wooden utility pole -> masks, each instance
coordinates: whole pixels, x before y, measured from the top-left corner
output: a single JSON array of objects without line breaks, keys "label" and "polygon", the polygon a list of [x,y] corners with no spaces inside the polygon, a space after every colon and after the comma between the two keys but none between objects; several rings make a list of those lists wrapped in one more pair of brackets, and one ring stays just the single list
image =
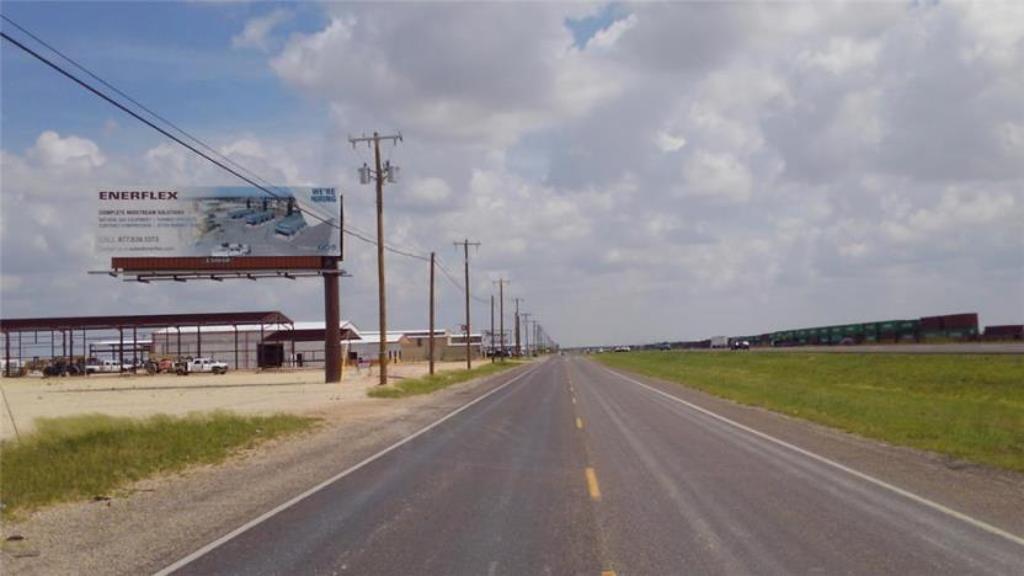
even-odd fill
[{"label": "wooden utility pole", "polygon": [[531,357],[530,350],[530,345],[529,328],[530,322],[529,318],[532,314],[524,312],[521,314],[523,326],[523,334],[525,341],[525,353],[527,357]]},{"label": "wooden utility pole", "polygon": [[470,304],[470,286],[469,263],[469,246],[474,246],[478,247],[482,244],[479,242],[470,242],[468,238],[461,242],[454,242],[455,246],[462,246],[464,249],[464,270],[465,292],[465,342],[466,362],[467,370],[472,368],[471,359],[471,327]]},{"label": "wooden utility pole", "polygon": [[522,352],[520,334],[520,322],[519,303],[525,299],[516,296],[513,300],[515,305],[514,327],[515,349],[515,356],[521,356]]},{"label": "wooden utility pole", "polygon": [[385,244],[383,226],[383,188],[385,180],[392,183],[396,181],[397,167],[391,165],[389,161],[382,165],[380,154],[380,141],[385,140],[391,140],[394,144],[402,140],[401,134],[389,135],[384,135],[374,132],[372,136],[350,137],[349,140],[353,147],[358,143],[365,142],[372,147],[374,154],[374,170],[365,165],[360,170],[360,182],[366,184],[371,178],[375,180],[376,188],[377,247],[378,275],[379,327],[380,336],[378,360],[380,377],[379,385],[387,385],[387,367],[388,363],[387,350],[386,295],[384,257]]},{"label": "wooden utility pole", "polygon": [[433,375],[435,371],[435,343],[434,345],[435,315],[435,252],[431,252],[430,257],[430,276],[429,299],[429,334],[428,343],[429,365],[429,374]]},{"label": "wooden utility pole", "polygon": [[509,283],[508,279],[500,278],[499,280],[494,282],[494,283],[498,284],[499,290],[499,322],[500,344],[503,359],[506,352],[504,322],[504,308],[503,287]]}]

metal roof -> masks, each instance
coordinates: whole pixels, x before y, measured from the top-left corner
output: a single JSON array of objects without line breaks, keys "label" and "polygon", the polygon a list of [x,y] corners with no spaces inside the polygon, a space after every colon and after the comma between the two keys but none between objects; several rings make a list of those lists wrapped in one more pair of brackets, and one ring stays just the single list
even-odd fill
[{"label": "metal roof", "polygon": [[130,328],[163,328],[171,326],[245,325],[292,324],[292,320],[279,311],[258,311],[250,312],[195,313],[175,314],[107,316],[86,316],[8,319],[0,319],[0,332],[19,332],[61,330],[104,330]]}]

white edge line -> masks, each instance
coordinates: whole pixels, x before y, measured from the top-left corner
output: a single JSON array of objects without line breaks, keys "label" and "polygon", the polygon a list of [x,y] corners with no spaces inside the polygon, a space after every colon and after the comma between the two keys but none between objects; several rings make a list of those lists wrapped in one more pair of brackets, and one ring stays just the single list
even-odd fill
[{"label": "white edge line", "polygon": [[313,487],[242,525],[153,574],[153,576],[166,576],[198,559],[243,533],[354,472],[413,440],[510,385],[537,370],[544,362],[538,364],[481,396],[455,409],[444,416],[414,433],[400,440]]},{"label": "white edge line", "polygon": [[1012,533],[982,521],[869,475],[830,459],[819,455],[720,415],[716,413],[629,377],[615,370],[602,366],[606,370],[625,380],[687,406],[692,409],[758,437],[788,449],[888,490],[915,502],[965,522],[984,531],[1004,538],[1024,547],[1024,539]]}]

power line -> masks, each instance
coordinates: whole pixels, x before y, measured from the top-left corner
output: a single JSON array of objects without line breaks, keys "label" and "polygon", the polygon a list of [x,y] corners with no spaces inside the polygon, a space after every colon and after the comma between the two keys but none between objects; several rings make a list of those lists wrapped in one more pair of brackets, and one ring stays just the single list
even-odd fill
[{"label": "power line", "polygon": [[159,120],[201,147],[243,172],[269,186],[273,187],[268,181],[257,174],[236,162],[229,157],[213,148],[205,142],[145,105],[107,81],[54,46],[48,43],[24,27],[14,21],[6,15],[0,14],[1,18],[28,36],[89,76],[127,100],[153,117]]},{"label": "power line", "polygon": [[[438,267],[441,269],[442,273],[449,282],[460,291],[466,290],[462,283],[455,276],[443,263],[438,256],[437,263]],[[471,299],[476,302],[482,304],[488,304],[488,300],[471,294]]]},{"label": "power line", "polygon": [[[5,15],[0,16],[6,21],[65,60],[138,107],[197,145],[191,145],[128,107],[7,34],[0,31],[1,37],[69,79],[117,108],[218,167],[276,199],[283,197],[266,186],[271,186],[268,181],[214,149],[203,141],[152,110],[63,53]],[[351,236],[376,246],[375,240],[314,213],[304,212],[316,219]],[[385,244],[384,249],[403,256],[428,261],[430,257]],[[219,158],[214,158],[200,150],[196,146],[203,148]],[[260,184],[255,180],[259,180],[268,185]]]}]

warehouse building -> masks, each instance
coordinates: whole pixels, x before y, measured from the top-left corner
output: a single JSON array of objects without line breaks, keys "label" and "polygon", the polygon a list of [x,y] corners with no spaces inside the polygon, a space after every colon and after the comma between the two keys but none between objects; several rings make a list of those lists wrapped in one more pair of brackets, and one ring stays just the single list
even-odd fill
[{"label": "warehouse building", "polygon": [[[325,331],[324,322],[295,322],[288,324],[277,324],[241,326],[226,325],[196,326],[185,326],[155,330],[151,335],[153,358],[207,357],[227,363],[231,369],[242,369],[323,366],[325,358]],[[360,333],[350,322],[341,321],[341,337],[343,348],[347,343],[360,340]]]}]

